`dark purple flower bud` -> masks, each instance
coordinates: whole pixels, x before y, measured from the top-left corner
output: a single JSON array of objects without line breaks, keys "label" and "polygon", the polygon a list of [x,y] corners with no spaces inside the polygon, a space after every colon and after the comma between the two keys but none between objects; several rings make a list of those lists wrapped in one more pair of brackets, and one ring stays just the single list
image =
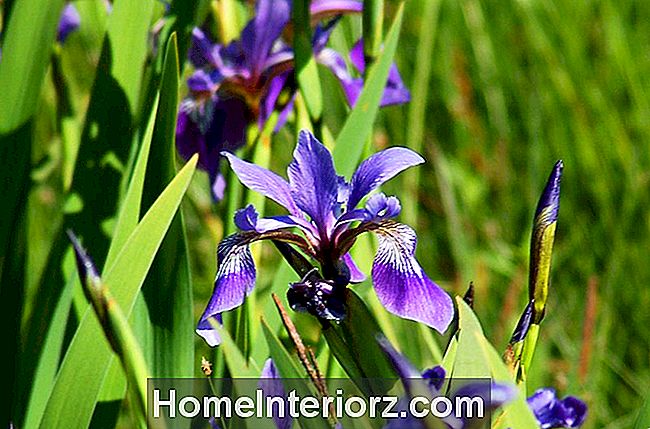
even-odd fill
[{"label": "dark purple flower bud", "polygon": [[533,323],[539,324],[544,317],[547,298],[548,296],[550,271],[556,224],[559,210],[560,194],[560,182],[564,163],[560,160],[554,166],[541,197],[538,203],[534,220],[530,251],[529,288],[529,300],[534,300],[533,313]]},{"label": "dark purple flower bud", "polygon": [[85,283],[90,280],[90,284],[100,280],[100,276],[92,259],[87,253],[72,230],[67,230],[66,233],[73,246],[75,254],[76,263],[81,282]]},{"label": "dark purple flower bud", "polygon": [[444,383],[446,372],[443,367],[438,365],[438,366],[433,367],[426,370],[422,373],[422,377],[429,382],[429,385],[433,387],[439,391]]},{"label": "dark purple flower bud", "polygon": [[524,340],[529,330],[532,319],[534,304],[534,299],[527,304],[527,305],[519,320],[517,325],[511,337],[510,344],[513,344]]},{"label": "dark purple flower bud", "polygon": [[57,42],[64,43],[68,36],[79,28],[81,20],[80,16],[75,6],[71,3],[67,3],[63,10],[58,26],[57,35]]},{"label": "dark purple flower bud", "polygon": [[528,405],[533,412],[542,429],[561,428],[575,428],[580,426],[585,421],[587,412],[587,407],[584,402],[572,396],[568,396],[561,400],[557,399],[555,390],[551,388],[542,388],[537,390],[534,394],[527,399]]},{"label": "dark purple flower bud", "polygon": [[544,223],[549,224],[555,222],[558,216],[560,199],[560,189],[561,177],[563,169],[563,161],[558,159],[549,177],[545,188],[538,203],[535,215],[536,220],[543,212],[547,211],[548,213],[544,215]]}]

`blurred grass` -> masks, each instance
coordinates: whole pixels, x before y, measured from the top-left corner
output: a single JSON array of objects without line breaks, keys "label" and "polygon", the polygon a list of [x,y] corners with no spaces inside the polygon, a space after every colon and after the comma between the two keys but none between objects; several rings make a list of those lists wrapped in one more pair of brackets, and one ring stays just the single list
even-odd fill
[{"label": "blurred grass", "polygon": [[[650,2],[597,0],[574,2],[495,1],[441,1],[426,13],[422,2],[407,2],[396,58],[403,80],[413,89],[414,104],[380,110],[373,137],[374,150],[395,144],[417,148],[428,161],[415,176],[407,173],[385,186],[385,191],[402,197],[405,212],[401,218],[417,223],[420,261],[430,276],[449,290],[462,295],[471,279],[476,285],[476,309],[488,339],[502,350],[525,303],[529,238],[536,201],[554,161],[564,159],[565,169],[548,307],[528,386],[554,385],[561,394],[572,394],[586,399],[591,409],[585,428],[626,428],[632,425],[650,387],[650,316],[647,309],[650,305],[650,182]],[[66,202],[65,179],[70,170],[65,152],[65,140],[54,119],[58,101],[50,70],[40,97],[32,133],[32,185],[27,206],[28,242],[23,332],[36,323],[31,310],[40,278]],[[191,261],[195,318],[202,312],[214,282],[216,245],[230,220],[226,204],[212,205],[205,175],[197,174],[183,210]],[[94,2],[78,2],[84,20],[95,23],[75,33],[61,50],[61,62],[78,128],[82,125],[90,97],[106,19]],[[319,70],[323,91],[323,122],[336,137],[346,120],[340,88],[326,70]],[[266,311],[278,260],[271,246],[261,245],[257,254],[259,274],[256,309]],[[288,127],[272,138],[271,169],[284,172],[293,147],[295,132]],[[359,33],[360,17],[345,18],[331,39],[335,48],[349,47]],[[392,341],[417,328],[412,322],[399,323],[379,307],[377,317]],[[433,364],[424,347],[400,348],[420,366]],[[386,1],[387,24],[395,16],[397,2]],[[197,356],[212,356],[202,342],[196,338]],[[374,299],[369,283],[359,285],[360,295]],[[428,46],[430,53],[428,68],[419,61]],[[273,203],[267,203],[266,213],[280,212]],[[360,252],[367,254],[372,243],[369,239]],[[265,315],[277,327],[276,314]],[[140,94],[130,90],[132,105]],[[592,305],[587,307],[588,289],[592,295]],[[112,145],[113,132],[104,137]],[[130,140],[132,129],[121,140]]]}]

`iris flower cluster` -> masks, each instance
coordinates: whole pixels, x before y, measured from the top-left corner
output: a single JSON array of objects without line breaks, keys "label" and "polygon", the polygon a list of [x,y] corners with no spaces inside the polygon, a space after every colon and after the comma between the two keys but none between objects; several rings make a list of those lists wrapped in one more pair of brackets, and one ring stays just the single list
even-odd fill
[{"label": "iris flower cluster", "polygon": [[[372,267],[372,277],[374,288],[380,301],[387,310],[403,318],[419,321],[441,332],[445,331],[453,318],[454,310],[451,298],[425,274],[415,257],[417,238],[414,229],[393,220],[401,212],[400,202],[396,197],[373,191],[405,169],[425,162],[421,156],[407,148],[394,147],[378,152],[361,163],[349,182],[335,172],[331,153],[309,131],[302,131],[287,171],[288,180],[262,167],[246,162],[227,152],[222,152],[242,184],[276,202],[288,210],[288,215],[260,218],[252,204],[236,212],[235,223],[241,231],[225,238],[218,247],[218,268],[213,295],[198,324],[197,331],[211,346],[217,345],[220,339],[210,320],[240,305],[251,292],[256,281],[256,270],[249,247],[252,242],[270,240],[298,251],[316,263],[321,268],[312,270],[299,282],[292,284],[288,295],[289,303],[294,309],[305,310],[322,319],[339,320],[345,316],[343,292],[348,284],[363,281],[365,276],[356,265],[349,253],[359,234],[373,232],[378,236],[379,244]],[[372,193],[363,204],[363,199]]]},{"label": "iris flower cluster", "polygon": [[[274,111],[280,112],[274,129],[282,127],[293,108],[295,93],[293,48],[281,37],[290,21],[291,11],[291,0],[259,0],[256,4],[255,16],[244,28],[239,39],[225,45],[212,43],[204,32],[196,27],[193,31],[190,59],[196,70],[188,79],[189,96],[181,103],[177,124],[176,140],[179,153],[188,160],[194,153],[199,153],[199,167],[209,173],[213,197],[220,201],[226,185],[219,168],[221,151],[232,152],[245,144],[247,127],[254,122],[262,130]],[[324,23],[318,23],[314,31],[312,47],[316,61],[328,67],[339,80],[350,105],[354,105],[363,85],[363,80],[352,76],[348,71],[345,59],[337,52],[325,46],[341,14],[361,13],[362,3],[355,0],[313,0],[309,6],[312,22],[330,19]],[[382,100],[382,106],[407,102],[411,97],[393,64]],[[351,51],[351,63],[362,74],[365,70],[361,40]]]}]

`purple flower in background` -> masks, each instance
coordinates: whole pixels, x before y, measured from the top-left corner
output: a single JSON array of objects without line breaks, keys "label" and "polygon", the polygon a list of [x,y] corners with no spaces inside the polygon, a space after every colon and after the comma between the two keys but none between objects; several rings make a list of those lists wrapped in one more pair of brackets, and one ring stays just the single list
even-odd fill
[{"label": "purple flower in background", "polygon": [[253,242],[266,239],[295,247],[320,265],[321,271],[311,270],[301,282],[292,284],[288,297],[293,309],[306,310],[323,319],[340,319],[345,286],[351,282],[360,282],[365,278],[348,253],[359,235],[365,232],[374,232],[380,238],[372,269],[372,279],[378,298],[387,310],[401,317],[422,322],[441,332],[445,331],[452,319],[454,310],[451,298],[425,274],[415,257],[417,238],[412,228],[391,220],[400,213],[400,203],[396,197],[374,192],[362,207],[358,207],[363,198],[405,169],[423,163],[425,159],[407,148],[393,147],[374,154],[359,165],[349,182],[335,172],[331,154],[310,132],[302,130],[292,160],[288,168],[288,181],[275,173],[224,152],[234,172],[245,186],[268,197],[287,209],[288,215],[260,219],[252,204],[235,214],[235,222],[241,232],[225,238],[218,247],[218,268],[213,295],[198,324],[197,332],[211,345],[217,345],[220,340],[209,319],[241,305],[255,285],[256,272],[249,246]]},{"label": "purple flower in background", "polygon": [[540,429],[563,428],[575,428],[580,426],[585,421],[587,412],[587,407],[584,402],[572,396],[568,396],[561,400],[557,399],[555,390],[551,388],[542,388],[537,390],[534,394],[527,399],[528,405],[533,412],[540,425]]},{"label": "purple flower in background", "polygon": [[75,6],[71,3],[67,3],[64,8],[58,25],[57,36],[57,41],[61,43],[65,42],[68,36],[79,28],[81,21],[80,15]]},{"label": "purple flower in background", "polygon": [[[243,30],[240,38],[226,46],[212,43],[200,29],[194,29],[190,59],[197,70],[188,80],[190,94],[181,104],[176,132],[177,146],[180,154],[186,158],[199,152],[199,166],[209,174],[214,198],[219,201],[223,196],[225,183],[220,175],[220,153],[224,151],[233,152],[244,144],[248,125],[256,121],[261,130],[275,110],[280,112],[274,130],[283,126],[292,110],[296,87],[294,80],[294,52],[280,37],[290,20],[291,4],[290,0],[259,0],[256,5],[256,15]],[[332,31],[341,14],[362,12],[362,2],[354,0],[316,0],[310,3],[311,18],[314,23],[326,18],[335,17],[324,25],[318,24],[315,29],[312,46],[316,60],[330,68],[341,82],[349,102],[353,104],[363,85],[362,78],[354,78],[348,73],[346,63],[339,54],[325,47]],[[408,101],[408,94],[394,66],[381,105],[400,103]],[[353,64],[362,74],[364,70],[363,55],[353,54],[351,58]]]},{"label": "purple flower in background", "polygon": [[[327,66],[338,79],[344,91],[348,104],[354,106],[363,88],[363,79],[353,77],[348,71],[346,63],[342,56],[337,52],[329,48],[324,48],[316,56],[317,60],[322,64]],[[406,103],[410,101],[410,93],[403,82],[395,64],[392,64],[389,73],[388,78],[381,102],[381,107],[385,106]],[[362,74],[365,72],[365,61],[363,51],[363,41],[361,38],[353,47],[350,53],[350,59],[352,64],[357,71]]]},{"label": "purple flower in background", "polygon": [[[437,366],[420,373],[405,356],[398,352],[386,338],[381,335],[377,340],[402,382],[409,397],[420,396],[427,394],[432,398],[443,394],[442,388],[446,373],[443,367]],[[447,392],[447,396],[455,403],[454,398],[459,397],[471,398],[480,397],[486,405],[486,409],[494,410],[511,401],[517,396],[517,389],[512,386],[487,380],[484,382],[474,381],[455,389],[451,392]],[[417,429],[426,427],[422,419],[419,419],[409,413],[407,403],[402,410],[406,411],[406,416],[391,420],[383,429],[404,429],[409,428]],[[448,418],[442,419],[447,427],[454,429],[468,429],[474,427],[477,422],[476,418],[459,418],[453,412]]]}]

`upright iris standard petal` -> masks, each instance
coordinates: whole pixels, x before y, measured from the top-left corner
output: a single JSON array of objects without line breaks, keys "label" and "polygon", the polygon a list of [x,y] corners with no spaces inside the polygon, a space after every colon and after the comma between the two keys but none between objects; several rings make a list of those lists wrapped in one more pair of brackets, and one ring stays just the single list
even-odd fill
[{"label": "upright iris standard petal", "polygon": [[234,223],[240,230],[245,231],[255,231],[258,223],[258,218],[259,216],[256,210],[252,204],[250,204],[245,208],[237,210],[234,216]]},{"label": "upright iris standard petal", "polygon": [[261,74],[266,60],[274,44],[279,37],[290,18],[291,8],[291,3],[287,0],[258,0],[256,4],[256,14],[254,19],[248,23],[242,32],[241,37],[241,41],[248,68],[254,76]]},{"label": "upright iris standard petal", "polygon": [[368,220],[376,221],[390,219],[398,216],[401,211],[401,206],[399,200],[393,196],[387,197],[382,193],[377,193],[368,199],[365,208],[367,214]]},{"label": "upright iris standard petal", "polygon": [[298,207],[310,217],[323,233],[327,230],[329,225],[332,221],[334,209],[338,199],[339,179],[334,169],[332,155],[309,131],[302,130],[299,135],[298,143],[294,153],[294,158],[288,168],[288,173],[292,197]]},{"label": "upright iris standard petal", "polygon": [[569,396],[561,400],[558,399],[554,390],[550,388],[543,388],[538,390],[527,399],[528,405],[533,412],[540,425],[540,429],[563,428],[574,428],[578,427],[584,423],[587,412],[587,407],[585,403],[575,397]]},{"label": "upright iris standard petal", "polygon": [[228,160],[233,170],[241,182],[243,184],[250,189],[259,193],[276,202],[286,208],[291,214],[298,215],[300,211],[293,199],[289,183],[284,179],[278,175],[264,168],[242,160],[230,153],[224,152],[223,154]]},{"label": "upright iris standard petal", "polygon": [[80,15],[75,6],[71,3],[67,3],[64,8],[58,24],[57,35],[57,42],[64,43],[68,36],[79,28],[81,21]]},{"label": "upright iris standard petal", "polygon": [[373,231],[379,236],[379,247],[373,263],[372,272],[373,284],[379,299],[386,309],[401,317],[422,322],[442,333],[446,330],[453,318],[454,310],[452,301],[448,294],[426,276],[414,256],[416,247],[417,239],[415,232],[408,226],[390,221],[385,221],[378,224]]},{"label": "upright iris standard petal", "polygon": [[350,196],[348,202],[348,210],[354,209],[362,198],[381,185],[409,167],[424,163],[424,159],[420,155],[409,149],[402,147],[393,147],[384,150],[373,155],[361,163],[353,175],[351,181],[351,185]]},{"label": "upright iris standard petal", "polygon": [[202,67],[209,65],[215,68],[221,66],[221,61],[218,52],[218,47],[212,44],[211,42],[202,30],[198,28],[194,28],[192,32],[192,43],[189,52],[189,59],[195,67]]}]

